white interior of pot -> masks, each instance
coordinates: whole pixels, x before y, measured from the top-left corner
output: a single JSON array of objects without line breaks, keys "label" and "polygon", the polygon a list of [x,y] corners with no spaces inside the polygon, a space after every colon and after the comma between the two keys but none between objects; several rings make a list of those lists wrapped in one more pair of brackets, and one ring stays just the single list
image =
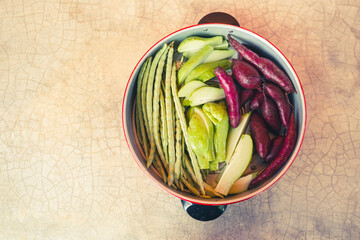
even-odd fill
[{"label": "white interior of pot", "polygon": [[[172,194],[187,201],[194,202],[200,204],[208,204],[212,205],[229,204],[245,200],[252,197],[265,190],[277,181],[288,169],[294,160],[300,148],[305,131],[306,111],[304,95],[298,78],[292,67],[286,59],[274,46],[264,39],[253,33],[241,28],[233,26],[221,24],[207,24],[205,25],[198,25],[178,31],[166,37],[160,41],[151,49],[145,54],[132,74],[129,81],[124,98],[123,109],[123,121],[126,137],[131,151],[139,165],[145,173],[159,185]],[[288,160],[274,176],[256,188],[243,193],[228,196],[223,199],[218,198],[204,199],[172,188],[167,186],[153,168],[147,169],[145,161],[139,149],[136,137],[133,115],[136,92],[136,81],[138,73],[143,62],[150,56],[157,52],[165,42],[169,43],[174,40],[180,42],[185,38],[192,35],[203,36],[208,36],[221,35],[226,37],[229,33],[238,40],[247,45],[261,55],[271,59],[287,73],[294,85],[297,93],[289,95],[289,99],[294,106],[298,133],[298,138],[297,143],[292,154]]]}]

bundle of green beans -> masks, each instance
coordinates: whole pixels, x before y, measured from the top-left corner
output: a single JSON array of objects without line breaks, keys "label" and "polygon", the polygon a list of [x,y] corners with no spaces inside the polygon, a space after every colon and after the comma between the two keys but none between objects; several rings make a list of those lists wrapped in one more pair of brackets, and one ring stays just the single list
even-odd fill
[{"label": "bundle of green beans", "polygon": [[177,73],[176,64],[174,60],[174,41],[168,45],[165,43],[162,47],[155,55],[148,58],[141,67],[137,81],[137,88],[135,116],[136,129],[138,140],[148,167],[152,165],[166,183],[173,188],[188,192],[204,198],[208,198],[212,196],[224,197],[217,193],[214,189],[205,183],[195,155],[190,147],[187,134],[187,125],[183,108],[177,93]]}]

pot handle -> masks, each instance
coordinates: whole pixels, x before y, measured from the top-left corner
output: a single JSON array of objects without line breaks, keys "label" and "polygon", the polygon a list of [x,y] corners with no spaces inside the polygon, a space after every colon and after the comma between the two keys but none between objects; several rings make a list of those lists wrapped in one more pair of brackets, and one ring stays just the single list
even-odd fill
[{"label": "pot handle", "polygon": [[181,200],[182,205],[184,209],[188,214],[188,215],[197,220],[202,221],[209,221],[213,220],[217,218],[223,214],[227,207],[227,205],[211,205],[213,206],[207,205],[201,205]]},{"label": "pot handle", "polygon": [[241,27],[240,26],[240,25],[236,19],[232,16],[226,13],[222,12],[213,12],[206,15],[202,18],[200,20],[198,23],[198,24],[215,23],[220,23],[233,25]]}]

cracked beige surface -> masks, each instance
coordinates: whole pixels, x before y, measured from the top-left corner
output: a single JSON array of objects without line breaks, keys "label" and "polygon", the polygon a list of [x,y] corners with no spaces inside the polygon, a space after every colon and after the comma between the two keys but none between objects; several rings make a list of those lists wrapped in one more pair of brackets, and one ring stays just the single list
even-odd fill
[{"label": "cracked beige surface", "polygon": [[[265,239],[360,239],[360,2],[355,0],[259,1],[76,1],[71,0],[36,1],[0,0],[0,239]],[[144,175],[133,160],[124,139],[121,120],[121,102],[126,83],[134,66],[145,51],[163,36],[179,28],[197,23],[201,17],[212,11],[228,12],[238,19],[241,25],[267,38],[279,48],[292,63],[300,78],[306,95],[308,111],[308,125],[304,143],[296,161],[280,181],[267,191],[247,201],[229,206],[222,217],[212,222],[204,223],[191,220],[181,208],[180,201],[159,188]]]}]

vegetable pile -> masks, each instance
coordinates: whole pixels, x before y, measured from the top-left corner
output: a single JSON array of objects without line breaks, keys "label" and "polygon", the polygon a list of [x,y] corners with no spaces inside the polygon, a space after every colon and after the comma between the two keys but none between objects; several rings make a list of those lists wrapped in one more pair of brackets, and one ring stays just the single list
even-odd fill
[{"label": "vegetable pile", "polygon": [[[165,43],[159,51],[145,60],[138,75],[135,116],[136,132],[147,167],[153,166],[165,183],[172,187],[204,198],[223,197],[229,194],[236,194],[257,186],[272,176],[287,160],[291,154],[296,143],[297,133],[293,110],[287,94],[296,93],[295,89],[287,75],[276,64],[252,51],[229,35],[226,40],[221,36],[207,37],[191,36],[183,40],[177,47],[175,42]],[[248,169],[254,156],[260,157],[266,165],[265,169],[256,169],[256,173]],[[181,56],[180,60],[175,56]]]}]

